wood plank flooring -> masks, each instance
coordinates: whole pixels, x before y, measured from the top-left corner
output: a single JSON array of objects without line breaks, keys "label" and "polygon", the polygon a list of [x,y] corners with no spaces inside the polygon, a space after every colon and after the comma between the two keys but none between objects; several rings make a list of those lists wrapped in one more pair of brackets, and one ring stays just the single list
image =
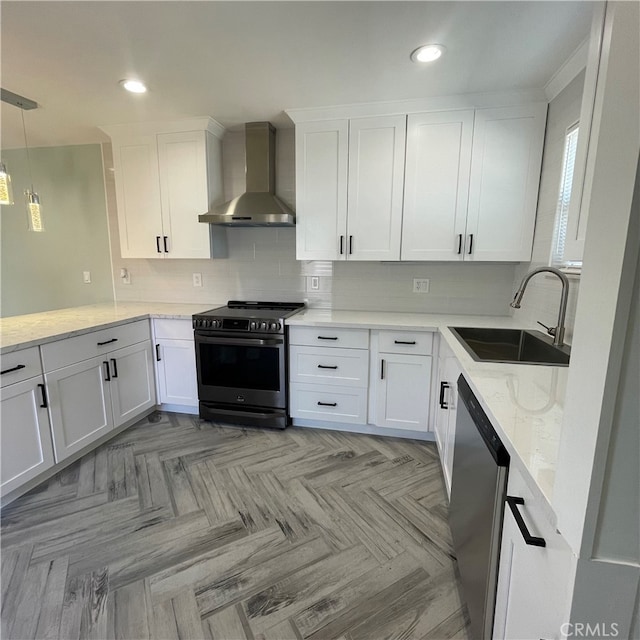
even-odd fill
[{"label": "wood plank flooring", "polygon": [[179,414],[155,413],[2,510],[1,630],[3,639],[118,639],[315,640],[439,639],[468,637],[468,617],[459,593],[447,519],[445,493],[435,444],[308,429],[274,431],[222,426]]}]

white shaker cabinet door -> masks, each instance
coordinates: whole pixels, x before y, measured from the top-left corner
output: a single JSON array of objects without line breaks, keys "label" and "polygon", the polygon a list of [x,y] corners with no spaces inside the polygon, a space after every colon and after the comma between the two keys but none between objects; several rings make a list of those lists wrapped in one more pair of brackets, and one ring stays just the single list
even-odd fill
[{"label": "white shaker cabinet door", "polygon": [[[381,353],[377,365],[377,380],[373,391],[376,395],[376,413],[375,424],[379,426],[425,432],[428,430],[428,418],[430,398],[432,357],[426,356]],[[372,376],[376,374],[374,366]]]},{"label": "white shaker cabinet door", "polygon": [[209,207],[207,183],[207,152],[205,131],[186,132],[159,134],[157,137],[163,236],[162,246],[166,258],[205,259],[211,258],[210,237],[210,225],[199,222],[198,216],[207,212]]},{"label": "white shaker cabinet door", "polygon": [[109,367],[107,358],[97,357],[44,374],[49,396],[49,406],[56,462],[59,462],[109,432],[113,425],[111,401],[109,387]]},{"label": "white shaker cabinet door", "polygon": [[406,116],[386,116],[382,117],[353,119],[349,123],[349,171],[347,233],[347,260],[400,260],[406,126]]},{"label": "white shaker cabinet door", "polygon": [[296,126],[295,138],[296,152],[296,259],[301,260],[337,260],[346,258],[347,181],[349,143],[349,128],[347,120],[302,123]]},{"label": "white shaker cabinet door", "polygon": [[405,186],[402,231],[402,260],[462,260],[466,225],[474,114],[473,109],[408,115]]},{"label": "white shaker cabinet door", "polygon": [[180,405],[198,407],[198,396],[195,351],[194,342],[190,340],[158,339],[156,343],[156,367],[158,382],[159,403]]},{"label": "white shaker cabinet door", "polygon": [[153,258],[162,256],[162,235],[163,237],[159,183],[157,140],[155,135],[130,136],[125,140],[113,141],[113,151],[120,245],[122,258]]},{"label": "white shaker cabinet door", "polygon": [[113,411],[114,428],[118,426],[155,405],[156,398],[151,345],[150,341],[146,341],[109,353],[110,388]]},{"label": "white shaker cabinet door", "polygon": [[4,387],[0,393],[0,414],[1,428],[0,432],[1,478],[0,490],[3,495],[22,485],[27,481],[54,465],[53,449],[46,406],[46,400],[43,394],[42,378],[38,377]]},{"label": "white shaker cabinet door", "polygon": [[465,260],[486,261],[529,261],[531,256],[546,119],[546,104],[534,104],[526,106],[477,110],[475,116],[466,237],[463,250]]}]

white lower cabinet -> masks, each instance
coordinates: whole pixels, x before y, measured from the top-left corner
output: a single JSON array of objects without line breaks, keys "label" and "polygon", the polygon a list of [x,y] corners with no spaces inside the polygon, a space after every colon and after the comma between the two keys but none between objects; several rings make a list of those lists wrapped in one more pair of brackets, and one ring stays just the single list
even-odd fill
[{"label": "white lower cabinet", "polygon": [[433,334],[429,332],[380,331],[372,331],[371,340],[370,397],[371,423],[377,426],[421,432],[427,432],[429,428],[429,413],[431,389]]},{"label": "white lower cabinet", "polygon": [[375,422],[377,426],[420,431],[427,431],[429,407],[432,358],[429,356],[381,353],[379,361],[379,377],[375,386],[375,401],[376,411]]},{"label": "white lower cabinet", "polygon": [[198,408],[198,395],[194,337],[192,325],[190,320],[169,319],[154,319],[155,354],[158,400],[159,404],[168,404],[194,408]]},{"label": "white lower cabinet", "polygon": [[512,466],[509,471],[508,496],[522,498],[525,502],[517,507],[530,534],[543,539],[545,543],[544,547],[528,545],[509,507],[505,506],[504,524],[500,557],[497,594],[493,636],[494,640],[551,640],[565,637],[562,633],[563,624],[569,620],[570,588],[572,569],[572,554],[567,544],[548,519],[540,500],[532,494],[518,469]]},{"label": "white lower cabinet", "polygon": [[39,376],[2,387],[0,394],[0,453],[1,457],[0,476],[0,490],[3,495],[7,494],[54,465],[53,449],[46,406],[46,399],[42,377]]},{"label": "white lower cabinet", "polygon": [[449,498],[451,491],[451,477],[452,471],[458,396],[457,381],[461,373],[460,365],[445,341],[441,337],[440,342],[438,364],[438,374],[436,392],[438,394],[434,424],[434,430],[441,461],[447,491]]},{"label": "white lower cabinet", "polygon": [[357,424],[367,424],[367,390],[330,385],[306,384],[293,384],[291,393],[290,410],[292,418],[313,419],[324,421]]}]

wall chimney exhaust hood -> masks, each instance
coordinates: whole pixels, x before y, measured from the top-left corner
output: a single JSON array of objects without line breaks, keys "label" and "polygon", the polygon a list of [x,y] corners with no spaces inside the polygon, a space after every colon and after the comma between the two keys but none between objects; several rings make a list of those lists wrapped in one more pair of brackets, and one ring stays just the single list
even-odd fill
[{"label": "wall chimney exhaust hood", "polygon": [[246,192],[240,196],[221,205],[214,206],[205,214],[199,216],[199,222],[235,227],[278,226],[295,226],[295,212],[275,195],[275,129],[270,122],[245,123],[246,177]]}]

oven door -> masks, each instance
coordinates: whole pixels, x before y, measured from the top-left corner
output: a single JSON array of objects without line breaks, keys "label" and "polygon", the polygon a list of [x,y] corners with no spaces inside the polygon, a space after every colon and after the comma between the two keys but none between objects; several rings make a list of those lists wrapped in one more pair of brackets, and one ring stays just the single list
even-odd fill
[{"label": "oven door", "polygon": [[195,331],[195,339],[199,401],[210,403],[223,403],[229,405],[264,407],[286,409],[286,358],[285,337],[281,335],[263,335],[259,337],[231,333],[226,334]]}]

